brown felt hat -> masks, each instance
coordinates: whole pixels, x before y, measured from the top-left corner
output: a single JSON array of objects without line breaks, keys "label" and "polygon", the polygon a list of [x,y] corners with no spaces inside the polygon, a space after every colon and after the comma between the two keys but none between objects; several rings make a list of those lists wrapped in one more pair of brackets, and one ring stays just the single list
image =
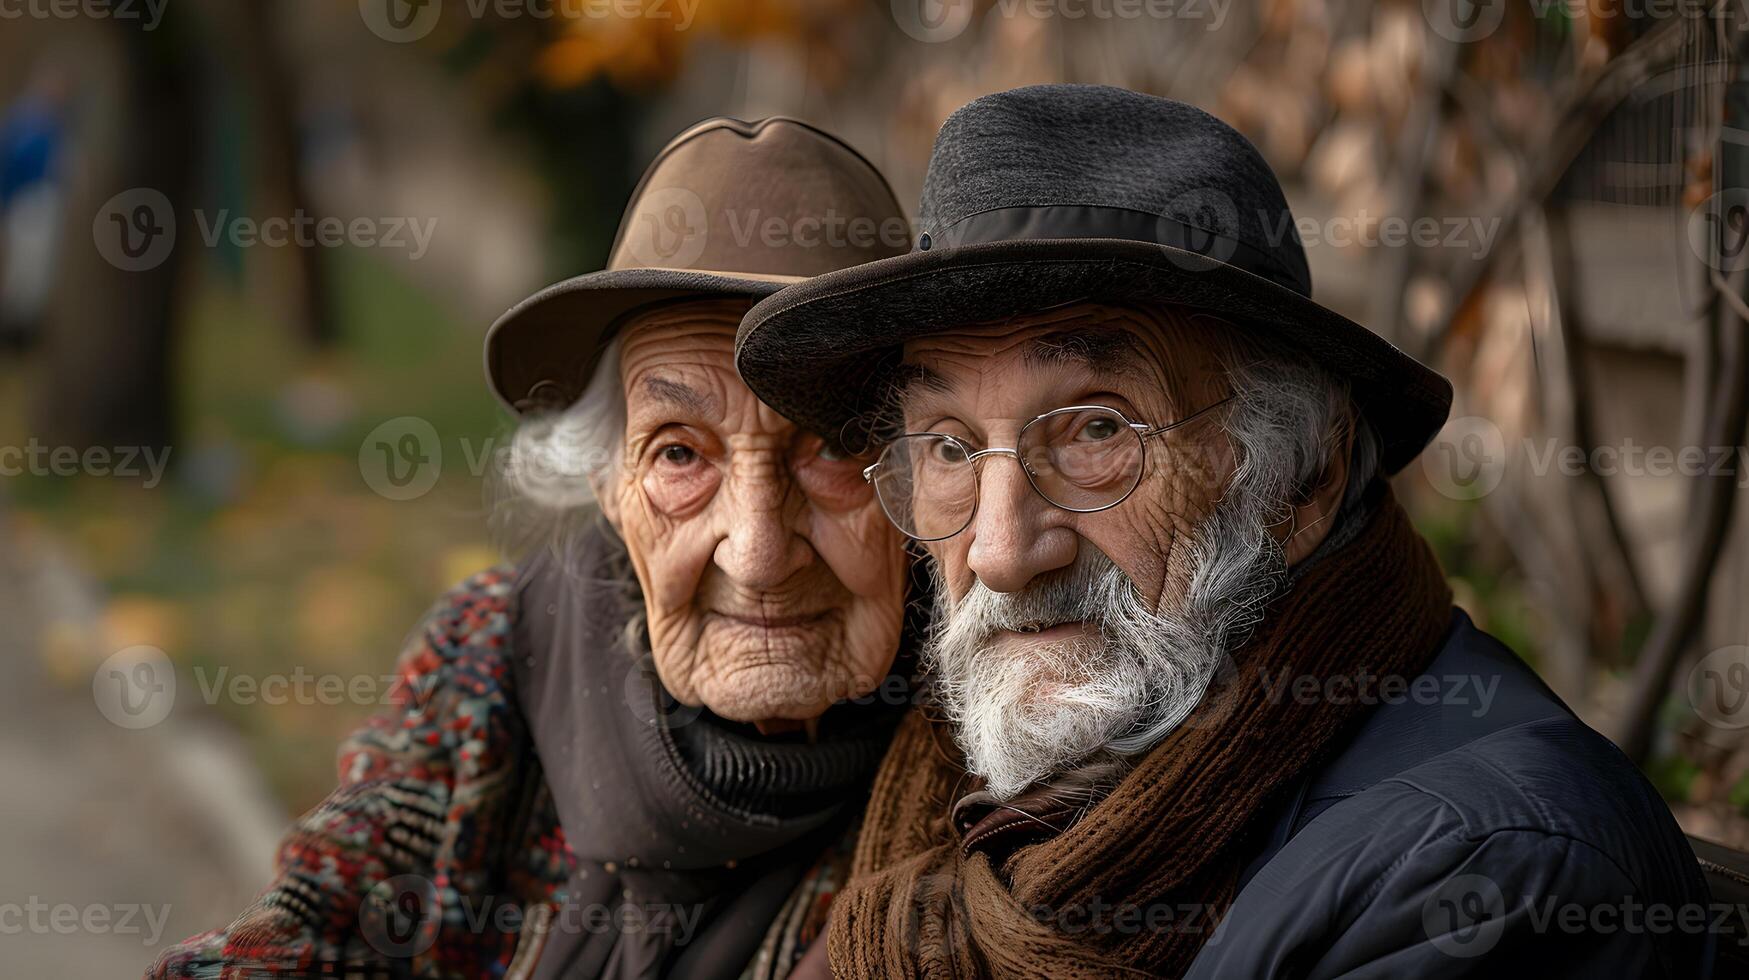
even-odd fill
[{"label": "brown felt hat", "polygon": [[628,314],[649,304],[688,298],[728,297],[763,298],[788,284],[908,251],[910,234],[902,210],[884,178],[868,160],[838,138],[794,118],[776,117],[750,122],[729,118],[710,118],[683,131],[657,155],[631,196],[605,269],[550,285],[515,305],[492,325],[485,340],[485,366],[490,386],[505,405],[518,413],[532,407],[563,407],[581,395],[605,346]]}]

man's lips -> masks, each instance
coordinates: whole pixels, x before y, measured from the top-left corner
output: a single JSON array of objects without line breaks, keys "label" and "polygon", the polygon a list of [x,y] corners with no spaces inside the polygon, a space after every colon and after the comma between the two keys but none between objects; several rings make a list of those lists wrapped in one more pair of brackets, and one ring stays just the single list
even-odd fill
[{"label": "man's lips", "polygon": [[1001,630],[1001,635],[1005,638],[1020,641],[1046,642],[1067,639],[1086,634],[1090,629],[1089,624],[1084,621],[1068,621],[1054,624],[1029,624],[1023,628]]}]

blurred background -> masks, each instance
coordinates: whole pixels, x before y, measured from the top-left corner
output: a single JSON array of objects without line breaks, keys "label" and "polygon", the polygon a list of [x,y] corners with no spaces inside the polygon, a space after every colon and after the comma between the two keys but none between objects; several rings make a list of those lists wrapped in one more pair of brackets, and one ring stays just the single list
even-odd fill
[{"label": "blurred background", "polygon": [[1749,461],[1744,422],[1749,389],[1749,87],[1737,78],[1747,24],[1743,5],[1677,0],[401,0],[0,0],[0,665],[0,971],[9,976],[136,976],[166,944],[228,921],[266,881],[278,833],[333,786],[335,745],[387,696],[402,639],[443,588],[501,559],[488,532],[487,473],[509,428],[480,377],[480,341],[495,315],[542,284],[601,266],[628,193],[657,147],[706,115],[795,115],[829,128],[871,157],[913,208],[935,131],[949,112],[978,95],[1041,81],[1107,82],[1200,104],[1250,135],[1287,184],[1319,298],[1452,376],[1459,392],[1452,423],[1398,487],[1453,578],[1459,601],[1647,770],[1690,834],[1749,848]]}]

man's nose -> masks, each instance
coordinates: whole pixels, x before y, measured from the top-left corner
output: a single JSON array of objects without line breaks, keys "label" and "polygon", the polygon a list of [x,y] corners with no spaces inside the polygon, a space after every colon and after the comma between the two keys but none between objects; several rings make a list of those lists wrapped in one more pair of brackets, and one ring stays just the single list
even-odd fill
[{"label": "man's nose", "polygon": [[727,524],[714,559],[734,583],[750,589],[776,588],[811,562],[812,550],[796,528],[802,506],[778,452],[743,452],[732,456],[727,486],[730,506],[724,517]]},{"label": "man's nose", "polygon": [[968,566],[983,585],[997,593],[1017,592],[1038,575],[1071,564],[1075,559],[1075,534],[1051,520],[1054,509],[1031,486],[1018,460],[1003,456],[991,456],[982,461],[976,518],[966,532],[974,536],[968,550]]}]

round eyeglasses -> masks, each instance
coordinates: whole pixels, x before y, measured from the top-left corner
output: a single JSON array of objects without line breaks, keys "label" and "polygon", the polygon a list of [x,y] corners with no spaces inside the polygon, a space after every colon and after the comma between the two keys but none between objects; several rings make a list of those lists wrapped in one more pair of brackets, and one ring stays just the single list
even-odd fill
[{"label": "round eyeglasses", "polygon": [[1035,417],[1022,428],[1013,449],[991,448],[973,451],[961,439],[942,433],[908,433],[887,444],[877,461],[863,471],[864,478],[874,486],[885,514],[900,531],[919,541],[935,541],[953,537],[970,525],[978,505],[978,462],[992,456],[1009,456],[1019,462],[1033,490],[1054,506],[1075,513],[1094,513],[1117,506],[1136,489],[1145,470],[1146,440],[1187,424],[1232,400],[1231,395],[1171,424],[1158,427],[1132,421],[1115,409],[1094,405],[1067,406]]}]

